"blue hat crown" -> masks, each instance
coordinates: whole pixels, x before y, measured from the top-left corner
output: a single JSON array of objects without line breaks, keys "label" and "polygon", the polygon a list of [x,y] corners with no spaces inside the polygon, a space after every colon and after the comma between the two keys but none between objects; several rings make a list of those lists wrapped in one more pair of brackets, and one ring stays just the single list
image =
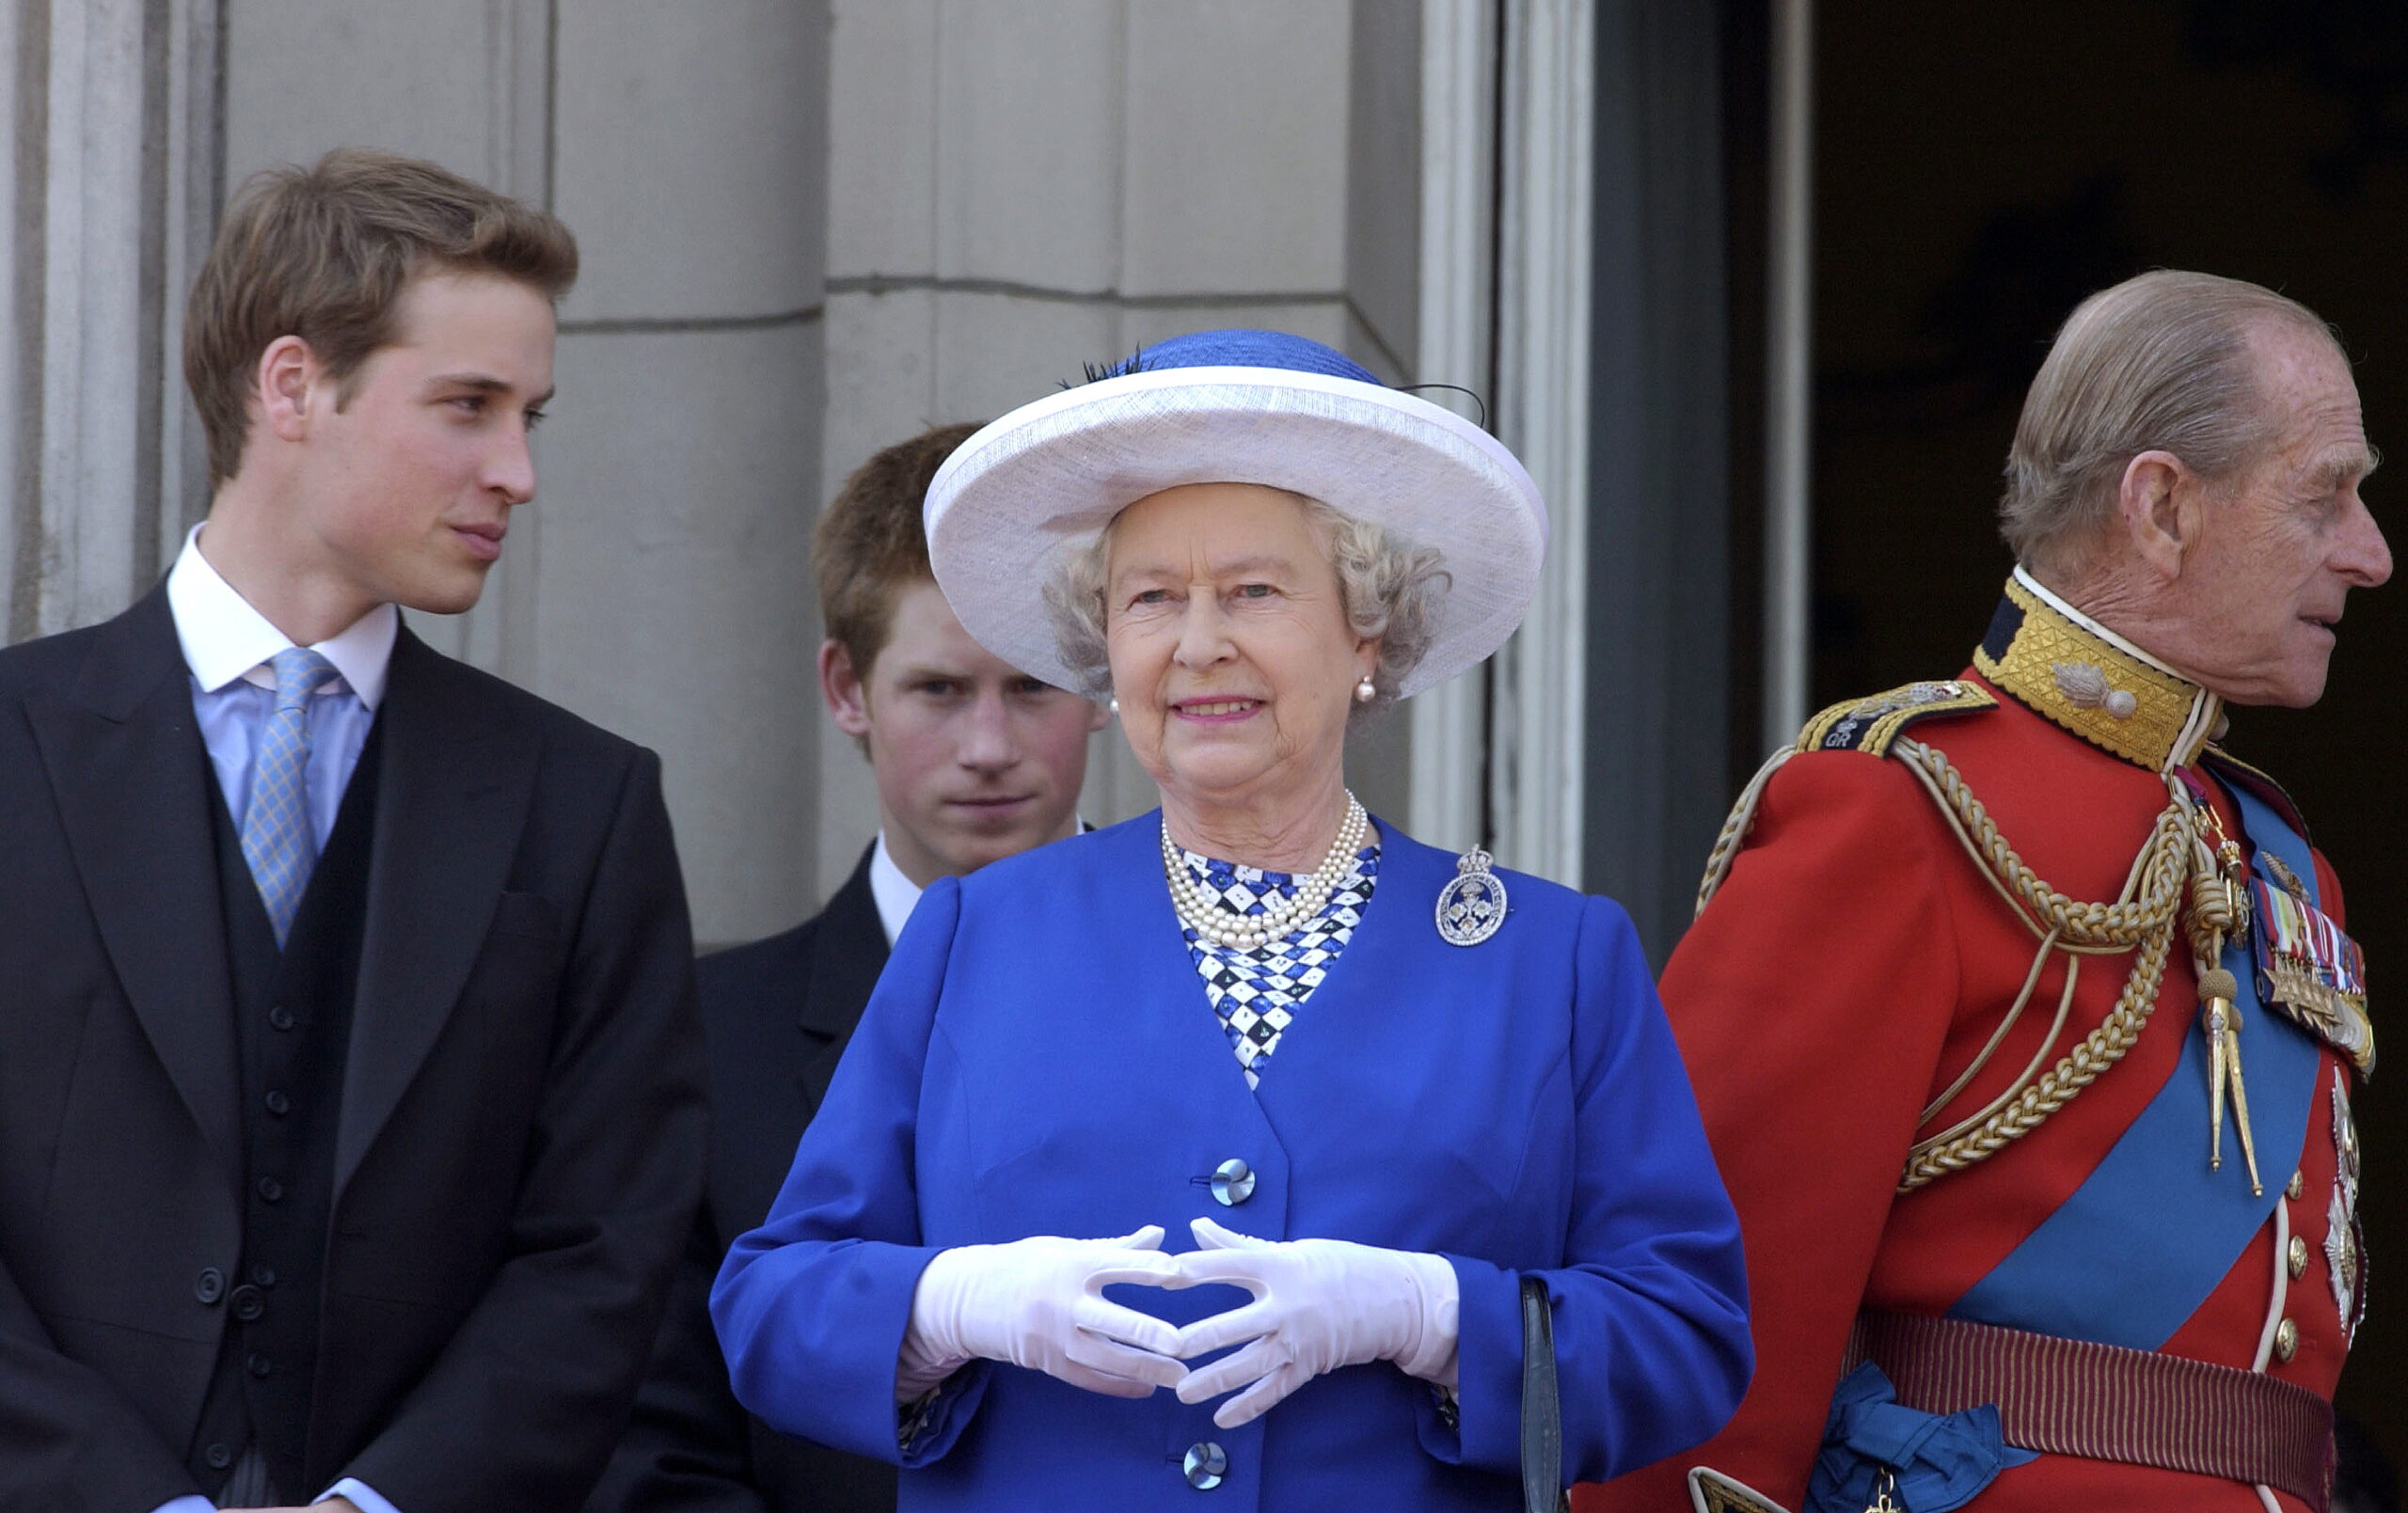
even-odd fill
[{"label": "blue hat crown", "polygon": [[1328,346],[1290,333],[1252,328],[1232,328],[1183,334],[1139,349],[1130,356],[1106,367],[1088,367],[1090,382],[1163,370],[1213,367],[1244,367],[1282,370],[1341,378],[1380,386],[1380,380],[1367,369]]}]

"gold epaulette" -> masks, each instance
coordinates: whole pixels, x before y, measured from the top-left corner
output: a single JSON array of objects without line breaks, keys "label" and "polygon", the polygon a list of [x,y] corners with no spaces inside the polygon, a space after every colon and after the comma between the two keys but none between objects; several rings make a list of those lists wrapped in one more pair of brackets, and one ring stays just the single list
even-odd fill
[{"label": "gold epaulette", "polygon": [[1948,680],[1914,682],[1877,695],[1833,704],[1806,723],[1794,747],[1798,753],[1819,750],[1856,750],[1877,756],[1887,755],[1893,742],[1909,724],[1931,717],[1972,713],[1995,708],[1997,699],[1970,681]]}]

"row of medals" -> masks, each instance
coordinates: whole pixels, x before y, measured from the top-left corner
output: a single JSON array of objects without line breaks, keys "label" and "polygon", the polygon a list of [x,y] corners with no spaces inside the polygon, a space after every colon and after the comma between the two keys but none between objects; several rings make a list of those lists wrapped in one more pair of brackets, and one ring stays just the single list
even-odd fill
[{"label": "row of medals", "polygon": [[[2331,1086],[2332,1132],[2337,1150],[2336,1181],[2326,1214],[2327,1227],[2322,1246],[2346,1342],[2354,1335],[2359,1305],[2360,1247],[2356,1207],[2360,1165],[2359,1143],[2346,1085],[2347,1073],[2337,1067]],[[2226,997],[2210,995],[2202,1003],[2201,1023],[2209,1041],[2211,1091],[2210,1168],[2220,1167],[2223,1116],[2227,1088],[2232,1097],[2236,1127],[2249,1170],[2253,1192],[2261,1190],[2252,1147],[2239,1051],[2240,1013]],[[2237,843],[2226,834],[2212,809],[2202,803],[2198,811],[2210,830],[2218,877],[2226,893],[2235,945],[2246,946],[2252,925],[2247,869]],[[2309,1032],[2348,1053],[2355,1049],[2307,1005],[2280,1005]],[[2277,859],[2271,859],[2277,883],[2305,905],[2305,888]],[[2306,1252],[2304,1240],[2294,1238],[2286,1264],[2293,1279],[2305,1270]],[[2261,982],[2261,1001],[2273,1003],[2273,984]]]}]

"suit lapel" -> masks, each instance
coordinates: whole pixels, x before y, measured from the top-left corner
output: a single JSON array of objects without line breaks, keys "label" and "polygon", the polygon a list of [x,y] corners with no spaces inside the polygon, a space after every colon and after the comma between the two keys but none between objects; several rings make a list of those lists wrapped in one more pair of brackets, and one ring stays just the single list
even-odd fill
[{"label": "suit lapel", "polygon": [[28,701],[28,713],[99,931],[139,1021],[207,1142],[233,1172],[240,1169],[239,1085],[232,1003],[211,819],[211,773],[164,588],[98,631],[91,654],[65,703]]},{"label": "suit lapel", "polygon": [[874,989],[890,953],[869,880],[870,852],[866,853],[823,911],[814,935],[814,953],[799,1016],[800,1027],[807,1033],[826,1039],[826,1046],[805,1061],[799,1073],[806,1120],[819,1106],[843,1050]]},{"label": "suit lapel", "polygon": [[526,822],[539,752],[536,742],[521,733],[474,673],[436,654],[405,629],[396,643],[380,719],[383,744],[358,983],[336,1152],[335,1190],[339,1196],[440,1033],[482,947]]}]

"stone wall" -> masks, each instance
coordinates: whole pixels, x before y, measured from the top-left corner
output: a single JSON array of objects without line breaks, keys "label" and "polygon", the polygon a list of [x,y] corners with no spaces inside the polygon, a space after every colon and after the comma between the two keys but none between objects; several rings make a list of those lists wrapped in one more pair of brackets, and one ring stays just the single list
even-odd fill
[{"label": "stone wall", "polygon": [[[726,0],[674,6],[623,0],[11,0],[0,9],[0,175],[15,230],[0,248],[0,622],[13,640],[105,618],[151,584],[207,506],[204,459],[180,374],[181,305],[226,196],[254,170],[354,142],[415,153],[558,212],[579,235],[585,271],[562,310],[557,401],[536,448],[540,484],[478,609],[455,620],[411,617],[427,639],[661,751],[700,938],[723,943],[768,933],[806,914],[847,872],[875,825],[875,796],[858,753],[824,721],[816,691],[808,532],[833,486],[871,450],[935,421],[990,417],[1149,340],[1212,325],[1276,325],[1342,347],[1391,380],[1418,378],[1420,53],[1418,8],[1318,0]],[[1149,808],[1153,793],[1110,729],[1097,736],[1084,812],[1101,822]],[[1367,803],[1406,812],[1410,721],[1397,717],[1361,747],[1354,771]]]}]

